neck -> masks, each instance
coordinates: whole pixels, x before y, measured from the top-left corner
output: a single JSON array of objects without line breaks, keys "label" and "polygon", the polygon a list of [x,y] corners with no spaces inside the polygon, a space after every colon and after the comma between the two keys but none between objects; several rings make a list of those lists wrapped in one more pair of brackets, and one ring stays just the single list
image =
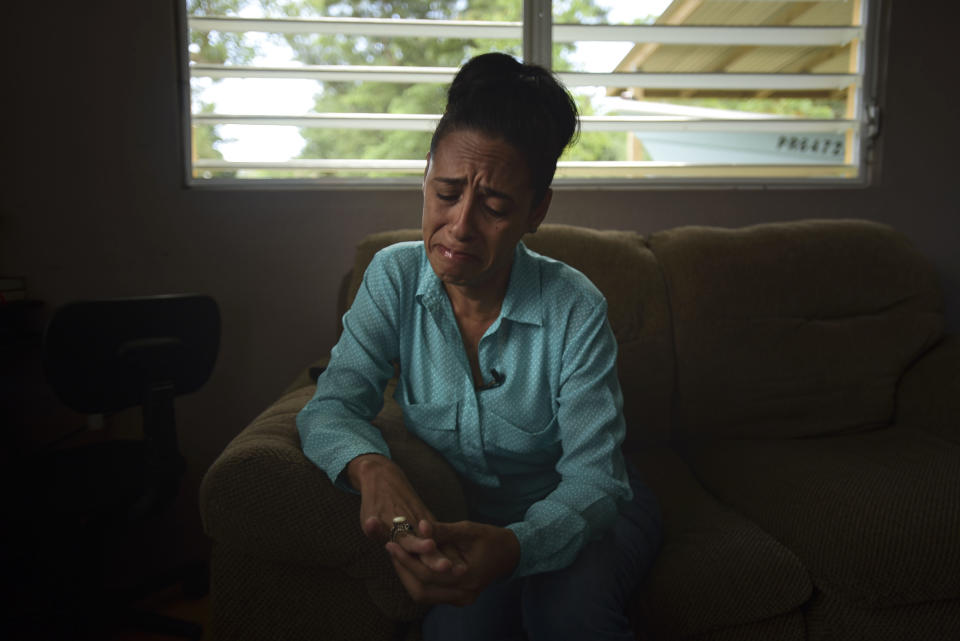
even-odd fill
[{"label": "neck", "polygon": [[445,283],[444,287],[451,302],[456,317],[460,319],[487,320],[494,320],[499,314],[506,290],[506,283],[499,287],[482,288]]},{"label": "neck", "polygon": [[444,282],[443,284],[456,316],[460,321],[467,320],[475,322],[493,322],[499,315],[508,287],[513,266],[512,262],[507,268],[500,270],[488,281],[477,284],[472,284]]}]

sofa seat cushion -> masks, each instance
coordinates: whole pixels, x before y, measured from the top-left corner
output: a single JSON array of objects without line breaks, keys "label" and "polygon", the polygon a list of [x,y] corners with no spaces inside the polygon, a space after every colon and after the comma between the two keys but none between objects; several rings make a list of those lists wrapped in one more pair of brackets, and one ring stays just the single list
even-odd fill
[{"label": "sofa seat cushion", "polygon": [[[221,640],[247,639],[259,641],[373,641],[395,639],[398,625],[394,618],[384,613],[369,600],[365,584],[346,575],[338,569],[318,567],[301,563],[283,563],[247,554],[228,543],[217,543],[213,546],[211,563],[212,637]],[[171,637],[164,635],[144,637],[165,639]]]},{"label": "sofa seat cushion", "polygon": [[960,598],[960,446],[910,426],[896,426],[863,433],[806,439],[724,441],[692,448],[687,459],[707,491],[763,528],[800,558],[817,588],[835,600],[856,608],[882,608],[929,601]]},{"label": "sofa seat cushion", "polygon": [[[653,638],[687,638],[728,628],[772,619],[797,610],[812,594],[812,583],[797,557],[754,523],[717,502],[698,483],[685,463],[670,449],[661,446],[631,457],[642,477],[659,499],[663,516],[664,543],[633,608],[640,625],[647,628]],[[799,625],[796,638],[804,638]]]},{"label": "sofa seat cushion", "polygon": [[933,601],[880,609],[866,609],[853,607],[818,591],[804,612],[807,632],[807,641],[833,641],[840,640],[863,641],[901,641],[908,640],[937,641],[957,641],[960,637],[960,600]]}]

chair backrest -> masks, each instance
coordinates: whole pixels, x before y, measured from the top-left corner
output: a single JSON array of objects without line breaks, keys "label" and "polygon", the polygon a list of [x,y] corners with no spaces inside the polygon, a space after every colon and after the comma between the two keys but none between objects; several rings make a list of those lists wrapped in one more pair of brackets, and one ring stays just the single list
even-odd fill
[{"label": "chair backrest", "polygon": [[186,294],[72,302],[57,309],[45,332],[42,357],[45,376],[55,393],[65,405],[84,413],[107,413],[142,404],[150,387],[157,385],[171,385],[175,396],[195,392],[209,379],[217,356],[220,332],[220,318],[216,302],[207,295]]},{"label": "chair backrest", "polygon": [[[91,414],[108,413],[139,405],[142,409],[144,439],[126,443],[142,454],[132,464],[140,467],[138,477],[122,480],[140,489],[130,504],[123,506],[127,521],[137,521],[169,505],[177,494],[185,462],[179,451],[173,397],[197,391],[211,375],[219,347],[220,319],[218,307],[213,299],[204,295],[187,294],[73,302],[58,308],[46,329],[42,350],[44,373],[52,389],[64,404],[80,412]],[[117,465],[116,459],[135,455],[119,448],[121,441],[106,441],[98,451],[104,466]],[[65,450],[60,460],[88,460],[89,454],[80,447],[76,452]]]}]

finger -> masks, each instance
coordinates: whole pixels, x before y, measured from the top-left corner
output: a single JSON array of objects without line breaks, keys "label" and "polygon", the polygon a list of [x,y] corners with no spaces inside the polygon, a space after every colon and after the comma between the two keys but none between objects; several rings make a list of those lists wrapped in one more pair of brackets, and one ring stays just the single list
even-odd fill
[{"label": "finger", "polygon": [[431,539],[436,537],[437,528],[432,522],[425,519],[420,519],[420,521],[417,525],[417,530],[421,536],[427,539]]},{"label": "finger", "polygon": [[465,605],[470,603],[474,600],[471,593],[457,587],[433,584],[422,580],[395,556],[392,560],[396,572],[402,584],[414,602],[424,604],[433,604],[446,603],[456,605]]},{"label": "finger", "polygon": [[362,530],[367,538],[378,541],[384,541],[387,537],[387,530],[385,524],[375,516],[371,516],[362,522]]},{"label": "finger", "polygon": [[[427,536],[404,536],[395,540],[409,553],[417,555],[422,562],[436,572],[448,572],[452,570],[455,564],[455,559],[449,557],[443,551],[438,549],[435,541]],[[421,533],[429,531],[429,521],[421,520],[416,531]],[[459,552],[455,556],[459,559]]]},{"label": "finger", "polygon": [[440,550],[436,550],[427,554],[420,554],[419,560],[436,573],[448,573],[452,571],[454,567],[454,562],[449,558]]},{"label": "finger", "polygon": [[[451,560],[453,572],[459,576],[466,572],[467,568],[467,562],[460,550],[451,540],[455,538],[461,532],[456,528],[445,527],[449,524],[431,522],[423,519],[417,526],[422,536],[432,538],[438,542],[438,547],[445,557]],[[440,538],[442,535],[444,539]]]},{"label": "finger", "polygon": [[386,547],[394,562],[399,564],[407,570],[423,584],[450,586],[458,582],[449,570],[449,565],[444,571],[436,571],[418,557],[410,554],[397,543],[391,542]]},{"label": "finger", "polygon": [[448,572],[453,568],[454,564],[452,560],[446,557],[437,547],[436,542],[431,539],[426,539],[413,535],[406,535],[396,539],[395,542],[411,555],[417,557],[423,563],[436,572]]},{"label": "finger", "polygon": [[[397,527],[396,518],[403,518],[407,526],[407,533],[418,535],[417,524],[427,517],[423,516],[425,508],[419,509],[415,506],[399,506],[395,505],[389,510],[382,510],[377,513],[381,518],[382,523],[384,523],[388,538],[392,538],[394,532]],[[400,531],[401,536],[407,536]],[[428,510],[425,514],[429,514]]]},{"label": "finger", "polygon": [[468,571],[468,565],[466,559],[458,548],[450,544],[445,544],[438,547],[442,554],[452,562],[451,570],[454,576],[462,576]]},{"label": "finger", "polygon": [[408,534],[397,537],[394,541],[402,547],[407,552],[414,555],[426,555],[435,553],[438,549],[436,542],[430,538],[425,538],[412,534]]},{"label": "finger", "polygon": [[394,562],[399,564],[412,574],[419,581],[423,583],[431,583],[437,580],[436,574],[417,557],[409,553],[398,542],[390,542],[386,544],[386,548],[391,557]]},{"label": "finger", "polygon": [[428,529],[431,533],[431,537],[436,539],[439,543],[450,542],[455,543],[472,536],[471,528],[471,523],[463,521],[454,523],[438,522],[427,522]]},{"label": "finger", "polygon": [[425,519],[421,519],[417,525],[417,530],[420,535],[425,538],[434,538],[435,534],[434,535],[435,529],[433,525],[429,520]]}]

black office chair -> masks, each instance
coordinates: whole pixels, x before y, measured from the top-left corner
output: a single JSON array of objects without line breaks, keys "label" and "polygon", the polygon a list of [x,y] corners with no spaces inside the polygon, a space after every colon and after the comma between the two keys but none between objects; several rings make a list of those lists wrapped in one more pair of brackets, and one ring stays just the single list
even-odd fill
[{"label": "black office chair", "polygon": [[[34,474],[38,480],[33,508],[39,586],[48,593],[41,623],[34,631],[54,637],[67,632],[70,638],[96,638],[118,627],[137,627],[163,634],[199,639],[203,629],[195,624],[134,609],[135,602],[164,583],[178,583],[185,576],[172,576],[161,582],[146,581],[123,590],[108,589],[99,575],[111,550],[96,550],[119,532],[143,525],[172,505],[186,465],[178,447],[173,398],[196,391],[209,379],[218,353],[221,320],[215,300],[205,295],[170,295],[69,303],[56,311],[45,332],[42,356],[45,377],[59,399],[67,406],[84,414],[104,415],[140,405],[142,409],[143,438],[139,440],[110,440],[73,448],[67,447],[46,453]],[[199,580],[194,567],[193,582]]]}]

